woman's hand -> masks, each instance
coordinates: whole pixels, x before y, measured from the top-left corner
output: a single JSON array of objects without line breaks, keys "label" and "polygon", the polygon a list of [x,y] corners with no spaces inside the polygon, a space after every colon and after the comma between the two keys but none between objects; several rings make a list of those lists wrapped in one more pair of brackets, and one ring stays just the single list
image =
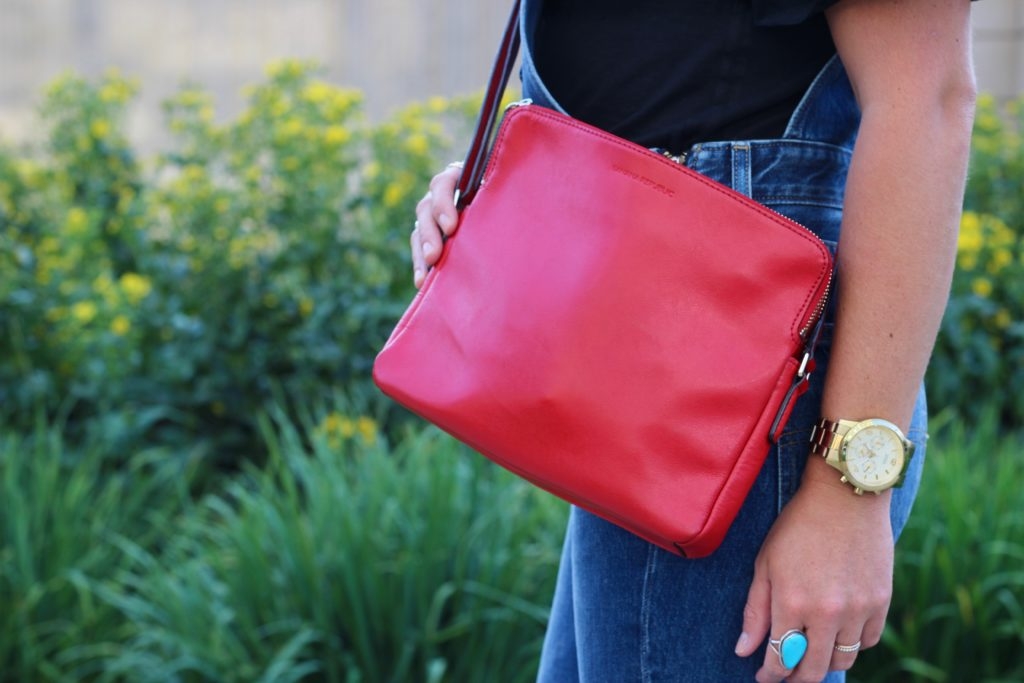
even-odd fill
[{"label": "woman's hand", "polygon": [[442,252],[443,238],[452,235],[457,228],[458,216],[454,203],[454,191],[462,171],[462,163],[455,162],[433,177],[429,185],[429,190],[416,206],[416,218],[410,238],[414,284],[418,288],[422,285],[428,270],[437,262]]},{"label": "woman's hand", "polygon": [[808,644],[806,655],[792,672],[783,668],[776,653],[769,648],[763,648],[764,663],[756,678],[759,683],[777,683],[784,679],[791,683],[820,682],[830,670],[846,670],[852,666],[858,653],[836,651],[835,645],[870,647],[879,642],[892,594],[893,538],[889,516],[889,494],[857,496],[848,485],[840,483],[838,473],[819,459],[810,460],[800,489],[778,517],[755,562],[755,573],[744,612],[743,633],[735,651],[743,657],[759,652],[766,637],[777,639],[791,629],[804,631]]}]

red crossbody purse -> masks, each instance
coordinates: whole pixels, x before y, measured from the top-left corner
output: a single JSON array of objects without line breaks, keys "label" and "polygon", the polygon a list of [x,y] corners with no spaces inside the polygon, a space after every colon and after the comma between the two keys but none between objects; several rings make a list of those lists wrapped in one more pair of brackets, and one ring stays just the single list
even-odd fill
[{"label": "red crossbody purse", "polygon": [[692,557],[707,555],[720,544],[790,413],[794,400],[805,390],[833,272],[832,254],[812,232],[763,206],[656,153],[548,109],[526,104],[509,108],[489,149],[488,142],[518,45],[516,1],[459,185],[460,226],[375,361],[374,380],[387,395],[516,474],[670,551]]}]

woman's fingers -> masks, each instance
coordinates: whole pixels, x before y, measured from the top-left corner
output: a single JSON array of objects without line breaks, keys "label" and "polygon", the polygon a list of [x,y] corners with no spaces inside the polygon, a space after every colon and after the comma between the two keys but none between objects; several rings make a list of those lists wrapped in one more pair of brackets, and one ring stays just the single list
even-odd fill
[{"label": "woman's fingers", "polygon": [[833,646],[831,663],[829,668],[832,670],[849,670],[853,665],[859,652],[863,646],[862,639],[863,635],[855,634],[851,631],[843,630],[837,636]]},{"label": "woman's fingers", "polygon": [[410,248],[413,266],[413,276],[414,284],[417,289],[421,286],[425,278],[426,270],[419,233],[419,220],[415,221],[413,230],[410,235]]},{"label": "woman's fingers", "polygon": [[410,247],[413,265],[413,277],[415,286],[419,288],[425,279],[427,271],[436,264],[441,254],[444,238],[454,233],[458,223],[458,215],[454,202],[454,193],[461,171],[461,164],[452,164],[434,176],[430,183],[430,189],[416,205],[416,218],[410,240]]},{"label": "woman's fingers", "polygon": [[428,191],[418,204],[416,210],[416,220],[414,224],[414,233],[418,239],[424,265],[429,269],[436,261],[440,253],[443,241],[441,230],[434,217],[434,191]]},{"label": "woman's fingers", "polygon": [[454,202],[454,192],[462,171],[462,162],[453,162],[431,180],[429,195],[432,208],[432,217],[445,236],[449,236],[454,233],[458,222],[458,214]]},{"label": "woman's fingers", "polygon": [[769,631],[771,623],[771,590],[762,562],[755,562],[754,575],[748,594],[748,598],[744,608],[742,632],[735,647],[736,654],[741,657],[751,656],[763,642]]}]

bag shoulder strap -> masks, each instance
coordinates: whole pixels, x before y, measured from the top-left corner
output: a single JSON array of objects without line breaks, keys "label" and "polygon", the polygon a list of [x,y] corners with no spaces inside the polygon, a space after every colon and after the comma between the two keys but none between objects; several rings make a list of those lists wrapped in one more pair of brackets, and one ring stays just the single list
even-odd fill
[{"label": "bag shoulder strap", "polygon": [[487,160],[491,139],[505,89],[515,63],[520,43],[519,22],[520,0],[514,0],[511,14],[494,63],[486,92],[484,96],[472,140],[464,161],[464,168],[456,187],[455,200],[456,207],[459,211],[470,203],[481,183]]}]

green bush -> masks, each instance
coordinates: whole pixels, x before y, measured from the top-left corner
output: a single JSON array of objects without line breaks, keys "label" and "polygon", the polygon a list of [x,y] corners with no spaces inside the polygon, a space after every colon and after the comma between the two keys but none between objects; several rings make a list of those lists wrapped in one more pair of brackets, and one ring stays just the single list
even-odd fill
[{"label": "green bush", "polygon": [[1014,101],[1000,111],[991,97],[982,98],[979,105],[973,141],[971,164],[952,292],[928,376],[930,403],[939,408],[955,408],[964,418],[973,420],[994,405],[1004,425],[1024,425],[1024,393],[1012,389],[1024,385],[1024,212],[1024,146],[1021,135],[1024,124],[1024,98]]},{"label": "green bush", "polygon": [[69,429],[123,435],[123,449],[154,440],[183,444],[208,440],[210,453],[249,453],[258,442],[253,417],[276,396],[315,400],[339,385],[376,403],[378,414],[390,409],[368,385],[371,361],[413,292],[407,253],[412,207],[441,158],[449,158],[453,134],[464,132],[472,101],[433,100],[405,108],[391,120],[375,126],[362,117],[359,94],[321,82],[309,64],[285,60],[268,68],[268,81],[249,90],[247,108],[236,120],[218,125],[207,93],[188,87],[166,104],[173,146],[143,169],[120,129],[135,87],[115,72],[94,84],[69,75],[54,83],[41,110],[48,135],[47,153],[31,154],[0,150],[0,263],[6,276],[0,282],[0,404],[8,422],[21,429],[37,410],[66,417]]},{"label": "green bush", "polygon": [[1024,680],[1024,491],[1019,484],[1024,480],[1024,433],[1002,436],[992,413],[975,424],[941,418],[929,446],[923,483],[912,515],[897,547],[893,604],[882,645],[859,656],[854,679],[867,683],[906,683],[912,681],[943,683],[1006,683]]},{"label": "green bush", "polygon": [[57,428],[37,428],[31,436],[6,435],[0,441],[0,606],[0,681],[12,683],[89,681],[98,663],[80,660],[77,654],[97,637],[124,637],[124,619],[93,592],[91,585],[95,578],[116,575],[127,563],[113,543],[117,537],[130,537],[138,547],[155,549],[165,542],[179,514],[188,506],[190,487],[199,477],[196,461],[157,451],[141,452],[113,469],[101,444],[70,450]]},{"label": "green bush", "polygon": [[63,466],[60,436],[51,431],[34,452],[12,438],[0,450],[4,478],[0,576],[4,610],[0,611],[0,681],[192,681],[252,683],[258,681],[454,681],[533,680],[554,581],[566,511],[563,503],[503,471],[434,430],[412,432],[390,449],[372,419],[331,412],[312,426],[298,428],[282,416],[263,428],[270,456],[264,468],[251,467],[225,478],[219,490],[192,503],[173,479],[179,464],[170,459],[140,458],[130,472],[111,476],[103,472],[103,451],[90,450],[76,462]]},{"label": "green bush", "polygon": [[[282,416],[262,425],[270,457],[267,465],[224,476],[213,492],[196,499],[188,493],[203,472],[156,451],[131,458],[130,467],[113,470],[101,443],[72,454],[56,429],[0,442],[0,600],[0,681],[240,681],[459,681],[532,680],[556,571],[565,506],[432,430],[410,433],[390,448],[373,419],[332,412],[297,426]],[[923,488],[897,554],[894,602],[882,644],[862,654],[850,680],[872,683],[920,681],[993,683],[1024,680],[1024,495],[1022,491],[1024,434],[1000,437],[994,417],[976,424],[939,420],[929,451]]]}]

